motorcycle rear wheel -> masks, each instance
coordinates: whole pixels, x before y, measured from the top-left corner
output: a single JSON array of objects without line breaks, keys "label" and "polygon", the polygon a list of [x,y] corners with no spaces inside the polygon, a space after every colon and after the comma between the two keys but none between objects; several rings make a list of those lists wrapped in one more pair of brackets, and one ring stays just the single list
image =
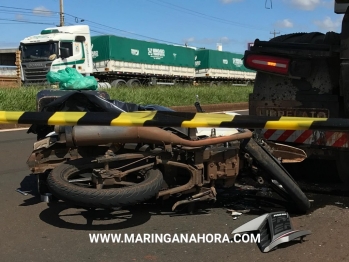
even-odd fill
[{"label": "motorcycle rear wheel", "polygon": [[83,207],[94,208],[109,208],[127,206],[133,205],[150,199],[156,196],[163,184],[163,177],[161,171],[157,169],[148,169],[144,171],[143,181],[130,186],[114,188],[99,189],[86,187],[86,184],[72,183],[68,181],[78,176],[92,174],[92,169],[101,168],[101,164],[91,163],[91,159],[76,159],[60,165],[51,171],[47,179],[47,183],[51,193],[56,197],[68,203]]}]

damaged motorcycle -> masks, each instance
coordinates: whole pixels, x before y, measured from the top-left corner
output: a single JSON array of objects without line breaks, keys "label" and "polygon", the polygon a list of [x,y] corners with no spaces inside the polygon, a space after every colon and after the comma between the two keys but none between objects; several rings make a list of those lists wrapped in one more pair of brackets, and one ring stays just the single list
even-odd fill
[{"label": "damaged motorcycle", "polygon": [[[55,198],[85,208],[113,208],[133,205],[154,199],[166,199],[179,194],[187,198],[178,202],[172,207],[173,211],[180,205],[200,201],[216,200],[217,188],[231,188],[235,186],[237,177],[240,173],[248,171],[259,184],[269,186],[283,198],[292,203],[297,210],[303,213],[309,209],[310,205],[309,201],[297,184],[281,164],[285,162],[299,162],[306,158],[304,151],[296,148],[277,144],[267,143],[255,136],[250,130],[230,128],[191,128],[169,127],[76,126],[66,126],[32,125],[28,131],[37,134],[38,141],[34,143],[34,149],[27,162],[32,173],[38,178],[39,194],[51,193]],[[100,112],[126,112],[150,110],[165,111],[174,111],[165,107],[154,105],[144,106],[110,99],[105,91],[75,91],[43,90],[37,94],[37,110],[44,112],[71,111]],[[196,108],[201,107],[196,103]]]}]

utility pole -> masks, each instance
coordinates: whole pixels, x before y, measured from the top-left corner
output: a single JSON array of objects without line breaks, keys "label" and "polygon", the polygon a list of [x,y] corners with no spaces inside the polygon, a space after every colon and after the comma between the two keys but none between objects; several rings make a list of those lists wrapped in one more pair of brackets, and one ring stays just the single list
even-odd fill
[{"label": "utility pole", "polygon": [[274,28],[274,31],[269,33],[274,35],[274,39],[278,33],[279,35],[280,33],[281,32],[276,32]]},{"label": "utility pole", "polygon": [[60,0],[60,26],[64,26],[64,17],[63,4],[63,0]]}]

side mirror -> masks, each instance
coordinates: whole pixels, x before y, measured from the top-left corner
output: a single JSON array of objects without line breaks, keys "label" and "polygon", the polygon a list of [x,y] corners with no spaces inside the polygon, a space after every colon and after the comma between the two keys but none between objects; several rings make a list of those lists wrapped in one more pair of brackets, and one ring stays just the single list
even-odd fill
[{"label": "side mirror", "polygon": [[59,50],[60,48],[61,58],[64,59],[70,57],[69,53],[69,49],[68,48],[60,47]]}]

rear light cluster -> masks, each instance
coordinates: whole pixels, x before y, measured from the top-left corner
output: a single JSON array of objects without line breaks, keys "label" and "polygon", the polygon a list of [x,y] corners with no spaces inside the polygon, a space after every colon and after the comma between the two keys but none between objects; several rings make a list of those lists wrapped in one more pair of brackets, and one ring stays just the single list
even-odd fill
[{"label": "rear light cluster", "polygon": [[288,74],[289,70],[290,59],[277,57],[262,55],[252,54],[248,54],[246,59],[245,57],[245,66],[248,68],[258,71],[264,71],[276,73],[286,75]]}]

